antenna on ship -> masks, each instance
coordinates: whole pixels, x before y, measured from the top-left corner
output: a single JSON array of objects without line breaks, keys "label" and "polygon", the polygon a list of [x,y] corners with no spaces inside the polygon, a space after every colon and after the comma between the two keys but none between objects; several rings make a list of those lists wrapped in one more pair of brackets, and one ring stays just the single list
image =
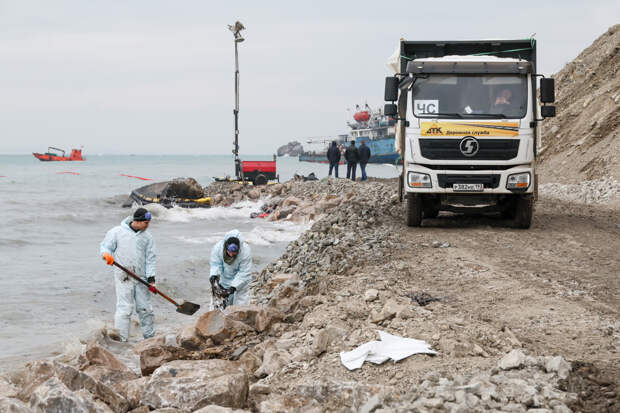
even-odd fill
[{"label": "antenna on ship", "polygon": [[228,25],[229,30],[233,33],[234,37],[235,63],[235,96],[234,119],[234,141],[233,150],[235,166],[235,175],[238,180],[243,180],[243,174],[239,157],[239,150],[238,139],[239,135],[238,124],[239,102],[239,75],[238,52],[238,43],[245,41],[240,32],[246,28],[240,21],[236,21],[233,25]]}]

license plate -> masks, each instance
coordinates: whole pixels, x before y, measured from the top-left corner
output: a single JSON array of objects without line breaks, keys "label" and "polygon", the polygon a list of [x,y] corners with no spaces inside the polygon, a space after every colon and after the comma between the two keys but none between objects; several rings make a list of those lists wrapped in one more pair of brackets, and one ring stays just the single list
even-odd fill
[{"label": "license plate", "polygon": [[463,184],[455,183],[452,188],[454,191],[475,192],[479,192],[483,191],[484,187],[485,186],[481,183],[473,184]]}]

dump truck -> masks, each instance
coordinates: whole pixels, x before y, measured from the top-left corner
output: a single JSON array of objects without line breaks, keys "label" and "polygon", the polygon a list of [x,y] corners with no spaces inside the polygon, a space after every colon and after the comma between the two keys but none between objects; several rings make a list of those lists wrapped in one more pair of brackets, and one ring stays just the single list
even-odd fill
[{"label": "dump truck", "polygon": [[[554,94],[554,80],[536,72],[536,43],[534,39],[519,40],[431,41],[402,41],[387,63],[395,74],[385,79],[385,114],[397,118],[395,146],[404,162],[400,179],[400,199],[406,201],[406,222],[408,226],[421,226],[423,219],[437,217],[440,211],[463,213],[495,212],[510,220],[518,229],[531,227],[538,182],[535,166],[540,139],[538,124],[547,117],[555,117]],[[540,99],[536,98],[539,83]]]}]

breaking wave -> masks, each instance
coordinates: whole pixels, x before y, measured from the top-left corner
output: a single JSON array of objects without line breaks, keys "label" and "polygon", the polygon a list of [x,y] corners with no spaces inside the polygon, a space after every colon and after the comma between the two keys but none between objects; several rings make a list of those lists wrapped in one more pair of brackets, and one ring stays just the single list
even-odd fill
[{"label": "breaking wave", "polygon": [[260,211],[263,201],[255,202],[250,202],[246,201],[234,204],[228,207],[198,208],[192,209],[176,207],[169,209],[157,204],[150,204],[146,206],[156,218],[163,221],[174,222],[189,222],[195,220],[209,220],[213,221],[217,220],[236,219],[250,219],[250,213]]},{"label": "breaking wave", "polygon": [[[243,238],[248,244],[256,246],[268,246],[277,243],[287,243],[298,239],[301,234],[311,227],[312,222],[304,224],[296,224],[289,222],[283,222],[265,223],[261,222],[261,225],[255,227],[249,231],[242,231]],[[199,237],[188,237],[182,236],[174,237],[178,240],[190,244],[214,244],[223,238],[228,231],[212,232],[209,236]]]}]

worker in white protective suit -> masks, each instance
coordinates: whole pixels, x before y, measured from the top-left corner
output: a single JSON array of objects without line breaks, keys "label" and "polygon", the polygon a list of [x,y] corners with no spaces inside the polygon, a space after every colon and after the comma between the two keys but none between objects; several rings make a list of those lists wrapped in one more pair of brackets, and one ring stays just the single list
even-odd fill
[{"label": "worker in white protective suit", "polygon": [[[252,255],[250,247],[247,243],[243,241],[241,234],[238,230],[231,230],[225,235],[224,239],[215,244],[211,251],[210,266],[210,281],[214,297],[218,296],[223,298],[225,302],[225,306],[232,305],[249,305],[249,285],[252,269]],[[212,299],[211,309],[214,309],[214,304]]]},{"label": "worker in white protective suit", "polygon": [[117,299],[115,317],[115,327],[118,331],[122,341],[127,341],[129,334],[130,320],[135,306],[140,322],[144,339],[154,336],[154,315],[151,302],[151,294],[157,291],[155,287],[156,263],[155,243],[147,229],[151,219],[151,213],[144,208],[138,208],[133,215],[128,217],[117,226],[108,231],[100,246],[100,255],[111,266],[116,261],[149,283],[152,287],[147,287],[132,278],[119,268],[114,268],[115,287]]}]

